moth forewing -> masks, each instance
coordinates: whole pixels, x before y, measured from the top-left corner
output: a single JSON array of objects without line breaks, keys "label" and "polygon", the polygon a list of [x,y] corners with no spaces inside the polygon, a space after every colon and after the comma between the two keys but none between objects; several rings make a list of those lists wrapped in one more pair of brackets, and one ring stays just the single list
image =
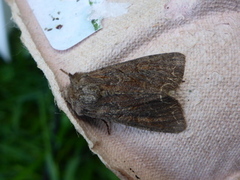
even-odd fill
[{"label": "moth forewing", "polygon": [[73,112],[79,116],[85,116],[89,119],[100,119],[106,121],[113,121],[127,125],[148,130],[154,131],[176,133],[183,131],[186,127],[186,123],[184,119],[182,107],[178,101],[170,95],[170,91],[176,90],[183,79],[185,64],[185,57],[183,54],[175,52],[148,56],[102,68],[88,73],[76,73],[69,76],[71,83],[67,88],[67,92],[65,95],[65,99]]}]

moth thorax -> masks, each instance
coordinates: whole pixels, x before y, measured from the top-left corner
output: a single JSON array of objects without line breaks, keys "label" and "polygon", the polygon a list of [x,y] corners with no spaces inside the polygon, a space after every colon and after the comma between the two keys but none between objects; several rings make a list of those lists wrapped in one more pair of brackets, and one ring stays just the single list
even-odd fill
[{"label": "moth thorax", "polygon": [[95,103],[99,100],[100,96],[100,88],[95,84],[89,84],[85,86],[81,89],[82,93],[81,91],[80,101],[84,104],[91,104]]}]

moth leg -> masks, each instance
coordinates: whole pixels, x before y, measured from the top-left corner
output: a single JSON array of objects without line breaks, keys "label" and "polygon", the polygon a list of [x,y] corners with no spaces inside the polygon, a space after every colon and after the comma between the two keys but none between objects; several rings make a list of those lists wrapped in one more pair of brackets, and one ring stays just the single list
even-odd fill
[{"label": "moth leg", "polygon": [[101,119],[105,124],[107,128],[108,135],[112,134],[111,133],[111,130],[109,125],[108,122],[102,119]]}]

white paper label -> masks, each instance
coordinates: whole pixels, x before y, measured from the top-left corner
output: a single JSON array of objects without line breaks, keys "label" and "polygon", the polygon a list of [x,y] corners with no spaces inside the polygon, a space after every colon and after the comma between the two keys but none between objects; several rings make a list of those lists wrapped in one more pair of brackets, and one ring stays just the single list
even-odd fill
[{"label": "white paper label", "polygon": [[125,3],[111,3],[104,0],[27,0],[36,18],[48,40],[53,48],[59,50],[65,50],[73,46],[97,31],[97,30],[101,29],[101,21],[105,16],[106,18],[119,16],[126,13],[128,8],[129,4]]}]

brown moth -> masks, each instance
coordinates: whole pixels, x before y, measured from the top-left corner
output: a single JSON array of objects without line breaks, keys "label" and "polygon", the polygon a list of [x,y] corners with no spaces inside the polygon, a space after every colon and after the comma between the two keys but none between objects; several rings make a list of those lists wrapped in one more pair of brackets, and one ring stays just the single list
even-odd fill
[{"label": "brown moth", "polygon": [[186,128],[186,124],[181,106],[179,102],[175,98],[171,97],[170,92],[177,89],[183,78],[185,65],[185,55],[175,52],[173,53],[168,53],[148,56],[117,64],[106,67],[87,73],[78,73],[72,74],[68,73],[70,80],[70,84],[65,90],[64,97],[69,107],[74,114],[80,118],[87,119],[87,120],[96,119],[102,120],[105,122],[109,122],[113,121],[122,124],[152,131],[171,133],[178,133],[182,131]]}]

